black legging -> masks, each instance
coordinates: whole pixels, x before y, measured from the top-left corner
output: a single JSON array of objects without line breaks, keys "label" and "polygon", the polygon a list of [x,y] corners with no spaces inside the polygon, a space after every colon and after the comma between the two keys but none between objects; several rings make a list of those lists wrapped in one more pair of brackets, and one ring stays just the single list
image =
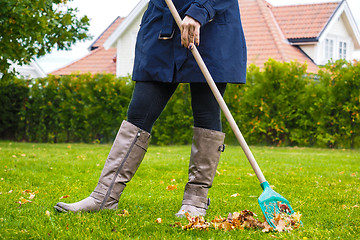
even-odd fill
[{"label": "black legging", "polygon": [[[150,133],[153,125],[163,110],[179,84],[173,83],[151,82],[136,82],[131,102],[127,113],[128,121],[138,127]],[[220,108],[207,83],[190,83],[192,106],[194,122],[194,126],[219,131],[221,131],[221,117]],[[224,94],[226,87],[226,83],[218,83],[217,86],[222,96]]]}]

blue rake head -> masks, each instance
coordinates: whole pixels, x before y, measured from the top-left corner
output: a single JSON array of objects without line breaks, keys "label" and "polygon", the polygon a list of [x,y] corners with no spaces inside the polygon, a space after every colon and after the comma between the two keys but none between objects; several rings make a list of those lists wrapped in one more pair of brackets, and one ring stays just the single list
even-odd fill
[{"label": "blue rake head", "polygon": [[289,214],[290,215],[294,213],[294,212],[290,205],[288,200],[283,197],[272,189],[271,188],[268,182],[267,181],[262,183],[261,182],[261,186],[264,191],[263,192],[258,199],[259,204],[264,215],[269,225],[275,229],[276,227],[273,220],[276,214],[279,214],[280,212]]}]

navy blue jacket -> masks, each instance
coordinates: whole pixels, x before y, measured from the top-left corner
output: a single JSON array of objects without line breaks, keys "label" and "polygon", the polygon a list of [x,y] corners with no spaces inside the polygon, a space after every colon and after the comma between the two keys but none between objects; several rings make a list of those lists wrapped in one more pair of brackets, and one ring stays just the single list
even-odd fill
[{"label": "navy blue jacket", "polygon": [[[200,44],[198,49],[215,82],[230,83],[245,83],[246,77],[247,54],[245,39],[240,18],[240,14],[238,0],[173,0],[176,7],[182,18],[187,15],[195,19],[201,23],[200,34]],[[150,0],[149,5],[143,16],[137,38],[135,53],[135,59],[133,73],[132,77],[134,81],[187,82],[206,82],[194,58],[189,50],[181,46],[181,34],[164,0]]]}]

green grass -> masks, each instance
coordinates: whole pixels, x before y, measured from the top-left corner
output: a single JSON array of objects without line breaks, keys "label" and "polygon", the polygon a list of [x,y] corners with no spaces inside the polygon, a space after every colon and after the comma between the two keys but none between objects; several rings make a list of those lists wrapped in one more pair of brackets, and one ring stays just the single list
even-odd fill
[{"label": "green grass", "polygon": [[[275,186],[274,190],[278,192],[290,201],[292,207],[303,214],[303,228],[287,233],[263,233],[258,230],[250,230],[226,232],[213,230],[205,231],[185,231],[180,228],[170,226],[179,220],[173,216],[181,206],[182,194],[187,178],[188,157],[190,152],[190,146],[150,147],[144,160],[133,180],[128,185],[120,201],[118,211],[107,210],[96,213],[61,214],[54,211],[53,207],[62,195],[70,195],[64,202],[74,202],[87,197],[94,189],[111,145],[65,144],[41,144],[0,142],[0,239],[44,239],[58,239],[275,239],[358,239],[360,232],[360,209],[353,206],[360,206],[360,150],[339,150],[300,148],[284,148],[252,147],[253,152],[269,183]],[[206,219],[210,220],[219,214],[226,217],[227,213],[248,209],[262,216],[257,200],[262,191],[256,177],[239,146],[227,146],[218,168],[219,172],[210,191],[211,205]],[[18,201],[23,197],[28,199],[29,195],[21,193],[27,189],[38,192],[32,203],[27,203],[19,207]],[[167,185],[174,184],[171,179],[175,179],[178,189],[171,191],[166,190]],[[129,210],[130,216],[122,217],[116,215],[123,209]],[[157,218],[163,218],[163,224],[154,223]],[[230,197],[239,192],[240,197]],[[46,211],[50,211],[50,216],[46,216]]]}]

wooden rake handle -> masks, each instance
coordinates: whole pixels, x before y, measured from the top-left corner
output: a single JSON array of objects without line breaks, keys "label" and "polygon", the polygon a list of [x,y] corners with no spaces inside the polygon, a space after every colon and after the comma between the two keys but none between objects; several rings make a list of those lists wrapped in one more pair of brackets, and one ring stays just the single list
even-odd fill
[{"label": "wooden rake handle", "polygon": [[[266,180],[253,155],[242,134],[233,117],[226,104],[215,83],[203,60],[195,45],[191,50],[192,53],[206,80],[223,112],[233,131],[254,171],[255,172],[260,183],[266,182]],[[182,21],[172,1],[173,0],[165,0],[167,5],[171,12],[180,30]]]}]

